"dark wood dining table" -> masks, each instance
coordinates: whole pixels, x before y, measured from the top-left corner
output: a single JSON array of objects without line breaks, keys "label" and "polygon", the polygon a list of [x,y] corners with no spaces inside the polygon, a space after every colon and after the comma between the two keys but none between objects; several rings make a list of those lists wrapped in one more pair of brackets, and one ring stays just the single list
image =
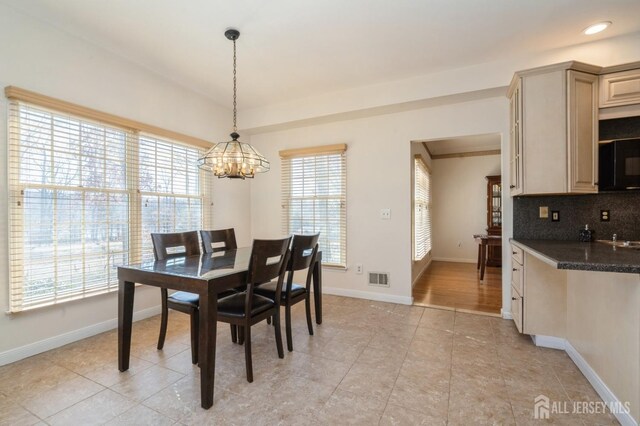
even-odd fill
[{"label": "dark wood dining table", "polygon": [[[206,409],[213,406],[217,323],[217,302],[219,293],[245,284],[251,251],[251,246],[216,253],[172,258],[165,260],[144,262],[138,265],[118,266],[119,291],[118,296],[118,367],[121,372],[129,369],[134,297],[136,283],[174,290],[191,292],[199,295],[199,351],[198,355],[201,381],[201,406]],[[316,323],[322,324],[322,290],[321,265],[322,253],[318,252],[317,260],[313,270],[313,288]]]},{"label": "dark wood dining table", "polygon": [[478,254],[477,267],[480,271],[480,281],[483,282],[486,267],[487,259],[487,246],[502,246],[502,237],[498,235],[476,234],[472,236],[478,244]]}]

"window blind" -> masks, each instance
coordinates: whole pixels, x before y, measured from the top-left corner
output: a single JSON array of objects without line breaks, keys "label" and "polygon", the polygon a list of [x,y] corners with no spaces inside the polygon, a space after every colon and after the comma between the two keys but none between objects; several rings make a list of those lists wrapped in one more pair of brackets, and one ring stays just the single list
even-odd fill
[{"label": "window blind", "polygon": [[[204,185],[196,167],[196,161],[200,148],[154,138],[137,132],[14,100],[9,105],[9,186],[10,311],[15,312],[117,290],[117,265],[141,261],[150,241],[148,229],[198,229],[203,221]],[[169,215],[176,213],[181,216],[169,224],[162,221],[158,210]],[[155,212],[143,209],[143,201],[158,206]],[[149,166],[157,168],[151,177]]]},{"label": "window blind", "polygon": [[425,164],[419,157],[414,160],[415,165],[414,176],[414,260],[422,260],[431,250],[431,197],[430,174]]},{"label": "window blind", "polygon": [[210,185],[210,173],[200,171],[197,167],[197,159],[204,153],[196,148],[183,145],[144,134],[139,136],[138,153],[138,189],[141,200],[140,209],[140,237],[142,241],[142,261],[154,260],[152,242],[149,236],[151,232],[179,232],[210,227],[210,215],[203,212],[205,205],[210,206],[209,192],[204,189]]},{"label": "window blind", "polygon": [[308,234],[320,232],[319,245],[323,255],[323,264],[329,266],[346,267],[346,145],[332,145],[315,149],[306,148],[299,151],[295,150],[281,151],[282,163],[282,187],[283,231],[287,234]]}]

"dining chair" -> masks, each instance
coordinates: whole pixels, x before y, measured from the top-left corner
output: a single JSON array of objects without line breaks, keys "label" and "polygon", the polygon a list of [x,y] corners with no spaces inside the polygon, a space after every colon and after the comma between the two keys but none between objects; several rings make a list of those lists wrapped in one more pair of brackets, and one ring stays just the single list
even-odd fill
[{"label": "dining chair", "polygon": [[[294,304],[305,301],[306,316],[309,334],[313,336],[313,327],[312,323],[310,302],[312,277],[318,250],[318,245],[319,233],[310,235],[294,235],[292,240],[291,255],[287,267],[288,274],[286,284],[281,293],[280,299],[281,305],[285,305],[285,322],[288,351],[293,351],[291,322],[291,309]],[[255,293],[275,300],[278,294],[276,283],[270,282],[256,287]],[[294,272],[307,269],[306,281],[305,286],[293,283]]]},{"label": "dining chair", "polygon": [[[157,347],[160,351],[163,348],[166,336],[168,321],[168,308],[190,315],[192,363],[198,363],[199,295],[178,290],[170,295],[165,287],[161,291],[162,306],[161,311],[161,324]],[[154,249],[154,256],[156,260],[163,260],[181,256],[199,255],[200,253],[197,231],[176,233],[152,233],[151,237]],[[237,342],[237,331],[235,326],[231,326],[231,337],[233,342]],[[219,294],[218,299],[234,294],[233,289]]]},{"label": "dining chair", "polygon": [[[284,357],[279,319],[280,313],[280,296],[290,254],[289,249],[291,237],[283,239],[271,240],[254,240],[253,242],[246,283],[246,291],[223,298],[218,301],[218,321],[225,322],[237,326],[241,335],[240,339],[244,344],[247,382],[253,382],[253,375],[251,345],[251,326],[272,317],[274,318],[275,336],[279,359]],[[275,289],[277,297],[272,299],[254,293],[255,284],[272,281],[277,278]]]},{"label": "dining chair", "polygon": [[[198,360],[199,299],[197,294],[182,291],[178,291],[168,295],[167,288],[161,288],[161,300],[162,304],[161,313],[161,324],[158,342],[157,349],[161,350],[163,348],[166,336],[168,319],[168,308],[191,315],[190,316],[191,328],[191,341],[192,363],[196,364]],[[198,235],[197,231],[188,231],[190,232],[170,233],[151,233],[151,237],[154,250],[154,256],[156,260],[163,260],[181,256],[191,256],[200,254]]]},{"label": "dining chair", "polygon": [[[226,250],[237,249],[237,246],[234,228],[228,228],[230,229],[212,230],[200,230],[200,234],[202,245],[202,249],[203,253],[212,253]],[[215,244],[223,244],[219,246]]]},{"label": "dining chair", "polygon": [[[214,253],[228,250],[237,249],[237,245],[234,228],[227,228],[229,229],[211,230],[200,230],[201,244],[203,253]],[[237,326],[233,324],[230,325],[232,342],[237,344],[238,338]],[[244,287],[239,287],[223,294],[222,297],[227,296],[235,292],[240,292],[244,291]]]}]

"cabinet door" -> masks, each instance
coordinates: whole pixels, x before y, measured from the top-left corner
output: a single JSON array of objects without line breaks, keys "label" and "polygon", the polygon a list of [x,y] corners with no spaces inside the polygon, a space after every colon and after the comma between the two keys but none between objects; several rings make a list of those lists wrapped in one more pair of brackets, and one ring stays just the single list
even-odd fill
[{"label": "cabinet door", "polygon": [[510,196],[518,195],[523,193],[523,165],[522,154],[523,150],[522,143],[522,80],[519,79],[510,99]]},{"label": "cabinet door", "polygon": [[635,104],[640,104],[640,70],[633,70],[609,74],[600,76],[600,108],[628,105]]},{"label": "cabinet door", "polygon": [[568,193],[598,193],[597,183],[598,163],[598,77],[591,74],[571,70],[567,71],[568,143]]},{"label": "cabinet door", "polygon": [[522,264],[518,262],[515,258],[512,258],[512,266],[511,283],[513,287],[517,290],[520,295],[524,293],[523,289],[524,277],[524,268]]},{"label": "cabinet door", "polygon": [[522,334],[523,328],[523,314],[522,310],[523,306],[523,298],[513,286],[511,288],[511,312],[513,319],[518,331]]}]

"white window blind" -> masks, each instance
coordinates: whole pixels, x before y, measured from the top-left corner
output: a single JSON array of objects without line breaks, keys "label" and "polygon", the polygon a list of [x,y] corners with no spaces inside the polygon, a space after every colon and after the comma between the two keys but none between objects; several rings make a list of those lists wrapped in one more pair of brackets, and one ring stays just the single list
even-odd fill
[{"label": "white window blind", "polygon": [[331,146],[299,150],[281,151],[282,163],[282,189],[283,231],[288,234],[308,234],[320,232],[319,245],[323,255],[323,265],[346,267],[346,145],[333,145]]},{"label": "white window blind", "polygon": [[203,176],[208,176],[207,181],[211,178],[209,173],[199,171],[196,160],[203,154],[199,149],[156,138],[142,133],[139,138],[138,152],[139,176],[139,188],[141,200],[140,213],[141,219],[142,261],[153,260],[153,246],[149,235],[153,232],[177,232],[207,228],[210,228],[209,214],[203,214],[203,205],[210,205],[210,199],[204,196],[209,193],[200,189],[201,183],[206,183]]},{"label": "white window blind", "polygon": [[[140,261],[149,236],[148,229],[198,229],[202,223],[204,192],[196,165],[199,148],[148,138],[134,131],[116,127],[12,100],[9,109],[9,129],[10,311],[15,312],[117,290],[117,265]],[[145,196],[154,197],[160,209],[172,205],[169,215],[177,211],[184,214],[170,225],[163,224],[156,213],[156,227],[140,225],[153,221],[142,207]],[[149,166],[157,168],[152,180],[149,176]],[[155,150],[147,152],[147,147],[152,145]]]},{"label": "white window blind", "polygon": [[430,174],[425,164],[419,157],[414,160],[415,165],[414,178],[414,260],[420,260],[431,251],[431,197]]}]

